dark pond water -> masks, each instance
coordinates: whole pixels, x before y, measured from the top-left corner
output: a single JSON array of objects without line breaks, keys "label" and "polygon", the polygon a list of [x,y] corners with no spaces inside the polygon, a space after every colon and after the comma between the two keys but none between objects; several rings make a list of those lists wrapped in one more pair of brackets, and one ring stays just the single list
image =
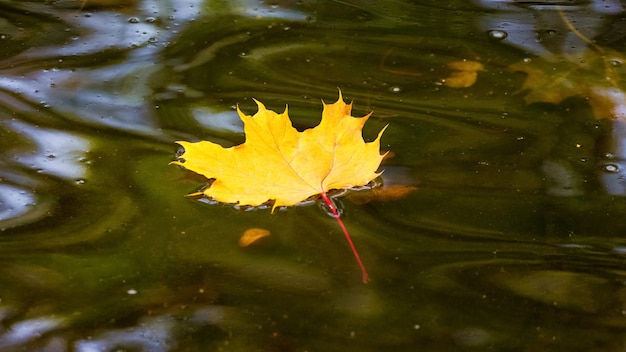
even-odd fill
[{"label": "dark pond water", "polygon": [[[113,0],[5,1],[0,1],[0,333],[0,351],[404,351],[426,350],[605,351],[626,349],[626,180],[626,94],[621,88],[626,30],[624,8],[618,1],[519,2],[511,1],[247,1]],[[372,278],[365,285],[337,222],[316,204],[275,211],[264,209],[246,211],[227,205],[206,204],[183,197],[201,188],[203,183],[168,163],[175,158],[177,140],[210,140],[229,147],[245,140],[234,106],[252,114],[257,110],[252,97],[281,112],[287,103],[295,128],[304,129],[318,124],[323,101],[335,102],[338,87],[353,105],[355,117],[374,111],[363,133],[369,141],[388,123],[381,149],[394,152],[383,166],[382,184],[418,187],[400,199],[362,203],[340,198],[344,221]],[[237,243],[248,228],[266,228],[272,234],[245,248]]]}]

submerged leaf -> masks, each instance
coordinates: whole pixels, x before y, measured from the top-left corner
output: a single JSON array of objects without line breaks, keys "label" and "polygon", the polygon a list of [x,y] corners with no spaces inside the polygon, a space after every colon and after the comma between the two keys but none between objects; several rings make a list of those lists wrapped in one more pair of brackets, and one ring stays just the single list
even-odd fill
[{"label": "submerged leaf", "polygon": [[406,197],[410,193],[418,189],[417,187],[408,185],[396,184],[398,185],[385,186],[382,188],[374,188],[367,192],[363,192],[347,196],[349,200],[356,204],[365,204],[375,200],[376,201],[387,202],[397,200]]},{"label": "submerged leaf", "polygon": [[521,90],[524,94],[524,99],[527,104],[542,102],[558,104],[570,97],[581,97],[587,100],[592,109],[595,118],[602,119],[626,118],[626,93],[620,84],[623,73],[620,68],[623,61],[619,55],[603,49],[601,52],[589,51],[582,53],[577,62],[563,56],[558,62],[542,60],[515,63],[509,67],[512,71],[526,73],[526,78]]},{"label": "submerged leaf", "polygon": [[242,247],[246,247],[252,244],[265,237],[270,236],[270,231],[265,229],[259,228],[252,228],[245,230],[242,236],[239,240],[239,245]]},{"label": "submerged leaf", "polygon": [[484,66],[480,63],[475,61],[461,60],[463,61],[455,61],[448,64],[448,67],[453,70],[449,78],[442,79],[443,86],[444,85],[451,88],[464,88],[471,87],[476,82],[478,75],[478,71],[484,70]]}]

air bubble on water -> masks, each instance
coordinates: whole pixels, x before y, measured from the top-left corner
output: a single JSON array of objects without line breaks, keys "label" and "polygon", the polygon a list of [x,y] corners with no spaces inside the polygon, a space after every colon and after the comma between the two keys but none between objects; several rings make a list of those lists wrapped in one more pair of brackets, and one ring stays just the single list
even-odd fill
[{"label": "air bubble on water", "polygon": [[622,61],[618,59],[613,58],[608,60],[610,66],[611,65],[613,67],[618,67],[622,65]]},{"label": "air bubble on water", "polygon": [[86,180],[84,179],[78,179],[73,182],[77,185],[82,185],[86,183]]},{"label": "air bubble on water", "polygon": [[402,88],[398,86],[393,86],[389,88],[389,91],[392,93],[398,93],[402,92]]},{"label": "air bubble on water", "polygon": [[152,23],[156,22],[156,18],[154,17],[148,17],[144,20],[148,23]]},{"label": "air bubble on water", "polygon": [[604,171],[610,173],[615,173],[619,172],[619,166],[615,164],[614,164],[611,163],[603,165],[603,167]]},{"label": "air bubble on water", "polygon": [[128,22],[132,24],[136,24],[140,22],[139,18],[135,17],[132,17],[128,19]]},{"label": "air bubble on water", "polygon": [[501,40],[505,39],[508,35],[508,33],[504,31],[500,30],[490,30],[488,33],[489,38],[495,40]]}]

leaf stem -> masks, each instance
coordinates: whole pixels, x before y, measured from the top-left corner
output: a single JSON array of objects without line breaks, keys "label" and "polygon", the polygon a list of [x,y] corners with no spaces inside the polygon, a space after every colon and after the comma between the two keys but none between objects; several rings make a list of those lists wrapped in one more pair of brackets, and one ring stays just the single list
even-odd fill
[{"label": "leaf stem", "polygon": [[362,274],[362,279],[363,283],[367,283],[369,281],[368,274],[353,243],[349,234],[343,222],[340,218],[339,214],[335,205],[327,195],[325,192],[321,192],[321,196],[325,203],[331,210],[333,215],[339,224],[344,233],[345,236],[350,246],[356,260],[361,270]]}]

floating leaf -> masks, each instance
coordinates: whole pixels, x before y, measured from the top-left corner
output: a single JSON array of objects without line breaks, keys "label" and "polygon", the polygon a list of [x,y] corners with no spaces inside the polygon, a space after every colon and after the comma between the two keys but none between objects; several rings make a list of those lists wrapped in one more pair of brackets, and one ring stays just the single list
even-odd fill
[{"label": "floating leaf", "polygon": [[367,281],[367,274],[334,205],[326,193],[331,190],[348,188],[366,185],[380,174],[377,170],[384,156],[379,153],[380,141],[384,127],[374,141],[366,143],[362,136],[362,128],[371,114],[361,118],[351,117],[351,104],[345,104],[340,93],[338,101],[332,104],[324,104],[321,123],[316,127],[300,132],[293,127],[286,108],[282,115],[266,109],[264,105],[256,100],[258,111],[254,116],[245,115],[237,108],[238,114],[244,123],[245,143],[229,148],[207,141],[195,142],[177,142],[186,150],[174,163],[214,181],[208,187],[194,195],[203,195],[219,202],[256,206],[271,202],[273,211],[276,207],[293,205],[319,194],[330,208],[343,230],[363,273],[363,281]]},{"label": "floating leaf", "polygon": [[367,143],[362,138],[362,128],[370,115],[360,118],[351,117],[351,104],[346,105],[340,96],[335,104],[325,104],[320,125],[300,132],[293,128],[286,109],[281,115],[267,109],[256,100],[259,110],[254,116],[246,116],[238,109],[239,116],[244,123],[245,143],[227,149],[210,141],[190,142],[178,142],[185,150],[177,161],[171,162],[215,181],[200,193],[216,201],[242,205],[257,206],[273,200],[273,208],[294,205],[316,195],[335,189],[341,189],[365,185],[378,176],[377,170],[384,156],[379,153],[382,130],[374,141]]}]

